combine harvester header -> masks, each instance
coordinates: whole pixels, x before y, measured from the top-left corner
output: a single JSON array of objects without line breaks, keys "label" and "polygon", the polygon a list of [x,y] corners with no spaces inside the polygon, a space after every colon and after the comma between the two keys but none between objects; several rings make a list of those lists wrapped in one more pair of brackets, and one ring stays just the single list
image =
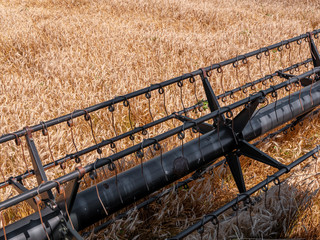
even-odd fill
[{"label": "combine harvester header", "polygon": [[[31,168],[24,155],[20,162],[26,165],[25,172],[17,176],[6,176],[1,168],[2,181],[0,185],[0,189],[14,188],[18,194],[5,200],[0,203],[1,218],[3,227],[0,232],[0,239],[82,239],[85,235],[78,232],[109,216],[139,201],[135,208],[139,209],[159,199],[170,192],[173,188],[167,188],[162,192],[147,198],[151,194],[183,178],[183,181],[176,183],[175,188],[186,185],[216,166],[226,163],[229,167],[239,192],[238,197],[215,211],[208,214],[201,220],[170,239],[182,239],[196,230],[201,234],[206,223],[211,222],[218,224],[220,214],[233,207],[237,207],[239,201],[248,202],[251,195],[260,189],[265,189],[269,182],[280,184],[279,177],[318,152],[318,146],[287,166],[260,150],[250,141],[263,136],[273,130],[280,132],[292,128],[301,121],[315,112],[320,103],[320,56],[314,41],[318,36],[320,30],[316,30],[281,42],[198,70],[98,104],[18,131],[0,136],[0,144],[14,140],[17,146],[27,145],[30,157]],[[40,131],[47,139],[49,154],[53,159],[49,134],[53,126],[67,124],[75,151],[44,165],[35,140],[36,132]],[[281,54],[287,50],[290,55],[293,44],[297,44],[299,50],[304,43],[309,49],[308,57],[299,53],[301,59],[292,65],[251,81],[249,61],[256,59],[261,64],[261,57],[267,58],[270,71],[273,59],[270,55]],[[250,189],[246,187],[239,159],[241,154],[277,169],[274,174]],[[114,132],[114,136],[98,143],[95,130],[93,112],[107,110],[111,116],[111,122],[108,126],[109,130]],[[75,118],[83,117],[89,124],[94,144],[79,150],[74,140],[75,130]],[[247,66],[248,78],[244,85],[225,91],[223,85],[223,79],[228,77],[225,67],[229,66],[235,69],[238,78],[240,66]],[[5,222],[4,213],[25,200],[34,213],[8,225]],[[132,119],[133,103],[141,102],[140,108],[148,111],[151,121],[142,126],[135,127]],[[126,120],[132,129],[119,134],[114,114],[121,104],[127,111]],[[222,94],[216,95],[209,81],[214,71],[221,79]],[[170,114],[166,106],[171,97],[181,102],[181,108]],[[177,136],[179,146],[167,151],[168,139]],[[152,107],[152,98],[156,99],[163,109],[162,114],[157,114]],[[48,177],[49,170],[60,167],[64,172],[58,177]],[[153,135],[150,130],[165,124],[170,127],[166,130]],[[86,161],[87,156],[96,150],[99,157],[93,162]],[[94,231],[98,232],[115,221],[111,220],[96,227]],[[25,186],[30,179],[34,179],[35,185],[28,190]],[[76,169],[66,173],[66,165],[76,164]],[[186,106],[186,98],[192,98],[194,94],[194,105]],[[92,186],[79,191],[82,183],[88,185],[90,181]],[[188,86],[189,96],[183,95],[183,89]],[[200,100],[201,90],[207,100]],[[126,216],[128,212],[118,215],[116,219]],[[217,159],[224,156],[226,159],[217,163]],[[287,93],[283,98],[279,97],[280,93]],[[110,154],[105,153],[108,145]],[[123,140],[128,144],[122,147]],[[132,167],[131,162],[137,163]],[[173,89],[178,90],[176,95]],[[282,126],[291,121],[287,126]],[[186,179],[189,174],[193,175]]]}]

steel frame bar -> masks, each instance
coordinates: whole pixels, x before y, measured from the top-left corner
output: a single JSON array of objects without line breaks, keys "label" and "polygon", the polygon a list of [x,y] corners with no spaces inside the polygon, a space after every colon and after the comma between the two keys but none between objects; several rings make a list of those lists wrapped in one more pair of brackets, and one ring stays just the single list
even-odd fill
[{"label": "steel frame bar", "polygon": [[[31,159],[32,164],[34,169],[34,173],[35,173],[38,185],[48,181],[45,171],[43,166],[37,149],[35,143],[33,139],[32,133],[30,132],[28,128],[26,128],[27,133],[25,136],[29,152]],[[41,194],[41,198],[44,199],[54,199],[52,192],[50,190],[46,192]]]},{"label": "steel frame bar", "polygon": [[[107,107],[115,104],[138,96],[164,87],[190,78],[201,74],[203,70],[199,69],[190,73],[188,73],[160,83],[158,84],[154,84],[149,87],[144,88],[134,92],[127,94],[123,96],[119,96],[111,100],[106,101],[86,108],[81,110],[77,110],[72,113],[50,120],[43,123],[48,127],[53,126],[77,117],[83,116],[87,113],[90,113]],[[298,41],[302,41],[304,39],[308,39],[312,35],[317,35],[320,33],[320,29],[313,31],[309,33],[303,34],[299,36],[265,47],[259,49],[236,57],[207,67],[203,68],[204,71],[208,72],[239,61],[260,54],[264,53],[276,48],[282,47],[287,44]],[[15,136],[21,137],[27,134],[27,132],[24,128],[23,130],[17,131],[12,134],[7,134],[0,137],[0,143],[16,139]],[[30,129],[33,133],[39,131],[43,129],[43,124],[38,124],[30,127]]]},{"label": "steel frame bar", "polygon": [[[206,115],[197,119],[192,122],[185,122],[183,126],[177,127],[155,137],[151,139],[145,139],[143,142],[143,146],[144,148],[152,145],[159,141],[163,140],[169,137],[179,133],[193,127],[195,127],[199,124],[209,120],[222,114],[229,112],[234,109],[244,105],[257,99],[262,98],[273,92],[285,87],[286,86],[299,81],[304,78],[320,72],[320,67],[317,67],[298,76],[285,81],[265,90],[262,90],[257,93],[232,104],[226,107],[221,107],[220,109]],[[59,178],[57,178],[55,182],[51,181],[47,182],[36,188],[30,190],[17,196],[11,198],[7,200],[0,203],[0,211],[5,209],[18,203],[26,200],[39,194],[58,186],[58,182],[61,184],[65,183],[81,176],[81,173],[77,170],[63,176]],[[97,169],[109,164],[130,154],[137,152],[141,149],[141,144],[138,144],[105,158],[98,159],[95,163],[89,164],[84,167],[85,173],[91,172],[95,169]],[[249,139],[257,138],[255,131],[249,133]],[[310,89],[306,86],[302,91],[308,89]],[[308,106],[313,108],[317,106]],[[317,85],[317,83],[314,84],[309,86]],[[312,86],[312,90],[316,89]],[[304,113],[303,110],[300,114]]]},{"label": "steel frame bar", "polygon": [[[199,107],[203,105],[201,103],[187,108],[176,113],[173,113],[165,117],[149,123],[143,126],[134,129],[115,137],[110,139],[104,140],[98,144],[93,145],[89,147],[68,155],[59,159],[49,163],[43,166],[45,170],[49,169],[58,165],[64,163],[88,153],[96,150],[109,144],[120,140],[124,138],[152,127],[169,120],[178,117],[176,116],[190,111]],[[231,95],[231,93],[235,93],[243,89],[259,83],[272,78],[273,77],[278,76],[282,77],[277,73],[280,71],[277,71],[272,74],[256,80],[250,83],[248,83],[242,86],[226,92],[217,96],[218,99],[222,98],[222,97]],[[306,60],[295,64],[285,69],[281,70],[281,72],[286,72],[298,67],[307,63],[312,62],[312,57]],[[14,177],[19,181],[25,179],[34,175],[34,170],[30,170],[30,171],[19,175]],[[10,183],[8,180],[0,183],[0,188],[7,187]]]}]

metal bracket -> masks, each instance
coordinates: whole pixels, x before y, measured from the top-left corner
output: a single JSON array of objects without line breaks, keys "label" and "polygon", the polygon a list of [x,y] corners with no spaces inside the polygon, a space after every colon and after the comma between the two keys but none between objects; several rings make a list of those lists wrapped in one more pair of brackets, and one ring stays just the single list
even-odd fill
[{"label": "metal bracket", "polygon": [[[278,76],[286,79],[289,79],[293,77],[296,77],[296,75],[285,73],[284,73],[281,71],[276,72],[278,73]],[[304,86],[304,87],[309,85],[312,84],[313,80],[309,78],[302,78],[301,80],[300,78],[301,85]]]},{"label": "metal bracket", "polygon": [[276,168],[279,169],[285,168],[285,165],[284,165],[265,153],[260,150],[251,144],[244,140],[240,140],[239,143],[239,150],[241,154],[251,158],[258,161]]},{"label": "metal bracket", "polygon": [[312,35],[309,31],[309,35],[310,49],[312,58],[314,67],[319,67],[320,65],[320,56],[317,48],[313,40]]},{"label": "metal bracket", "polygon": [[271,157],[254,146],[243,139],[241,133],[244,128],[249,122],[257,107],[260,102],[260,99],[256,99],[245,106],[245,107],[233,120],[233,134],[237,141],[238,146],[236,151],[233,152],[226,155],[226,159],[230,169],[233,177],[240,193],[246,192],[246,189],[242,171],[239,159],[239,155],[243,155],[263,163],[279,169],[283,168],[286,166]]},{"label": "metal bracket", "polygon": [[304,87],[312,84],[313,80],[309,78],[304,78],[300,80],[302,86]]},{"label": "metal bracket", "polygon": [[56,201],[59,207],[65,214],[66,211],[65,206],[65,202],[66,200],[67,207],[68,212],[71,212],[79,187],[79,178],[78,178],[71,181],[66,185],[65,191],[66,195],[64,200],[64,196],[60,195],[59,194],[56,198]]},{"label": "metal bracket", "polygon": [[62,215],[60,221],[59,226],[54,229],[54,235],[56,240],[56,238],[59,239],[70,240],[74,239],[79,240],[83,240],[83,239],[79,233],[74,229],[72,227],[69,222],[67,222],[65,218]]},{"label": "metal bracket", "polygon": [[293,77],[296,77],[296,75],[285,73],[282,71],[277,71],[278,76],[282,78],[289,79]]},{"label": "metal bracket", "polygon": [[[220,109],[220,106],[217,98],[208,80],[206,72],[204,69],[201,69],[202,73],[200,75],[207,99],[210,110],[212,112],[216,111],[216,110]],[[224,123],[225,121],[225,120],[224,116],[220,115],[219,117],[220,119],[219,123]]]},{"label": "metal bracket", "polygon": [[[207,123],[201,123],[197,125],[199,129],[199,132],[202,134],[204,134],[209,132],[215,129],[214,128],[212,125],[211,125]],[[176,118],[181,121],[184,122],[191,122],[195,120],[186,116],[180,115],[176,114],[178,115],[175,115],[175,119]]]},{"label": "metal bracket", "polygon": [[[24,192],[28,191],[28,189],[24,187],[24,185],[17,181],[15,178],[12,177],[8,179],[9,182],[15,189],[20,194]],[[26,201],[31,207],[33,209],[36,211],[38,211],[38,208],[35,202],[34,198],[31,199],[26,200]],[[38,198],[38,196],[34,197],[37,198]]]},{"label": "metal bracket", "polygon": [[[35,175],[37,180],[38,185],[39,185],[44,182],[48,182],[47,177],[38,152],[36,147],[32,136],[32,132],[30,128],[26,127],[25,129],[27,132],[26,136],[25,136],[29,152],[32,162],[34,170]],[[47,192],[41,194],[41,198],[44,199],[46,199],[51,198],[49,199],[54,199],[53,195],[51,191],[47,191]]]},{"label": "metal bracket", "polygon": [[83,240],[83,239],[79,233],[75,230],[73,229],[69,222],[65,221],[65,224],[67,228],[68,229],[70,234],[75,238],[73,239],[79,240]]},{"label": "metal bracket", "polygon": [[234,125],[233,131],[238,134],[240,134],[244,128],[250,120],[252,116],[260,102],[260,100],[259,98],[247,104],[243,110],[235,117],[233,121],[234,121],[233,125]]},{"label": "metal bracket", "polygon": [[243,175],[240,163],[239,158],[236,152],[232,152],[232,153],[226,155],[226,159],[230,169],[233,177],[240,193],[246,192],[246,189]]}]

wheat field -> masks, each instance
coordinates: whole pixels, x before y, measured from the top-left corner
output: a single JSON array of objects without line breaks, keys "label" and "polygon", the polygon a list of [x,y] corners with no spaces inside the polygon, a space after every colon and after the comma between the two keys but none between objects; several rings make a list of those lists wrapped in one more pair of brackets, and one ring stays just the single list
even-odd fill
[{"label": "wheat field", "polygon": [[[0,135],[12,132],[90,106],[236,56],[320,28],[320,2],[316,0],[228,0],[224,1],[210,0],[147,0],[143,1],[115,0],[104,1],[100,0],[12,0],[0,2]],[[306,165],[298,167],[282,185],[280,194],[277,186],[269,189],[267,201],[264,194],[259,195],[261,199],[253,208],[253,220],[249,222],[247,212],[241,212],[236,218],[229,212],[222,216],[218,239],[271,238],[287,238],[320,239],[320,206],[318,161],[311,161]],[[190,184],[190,189],[171,193],[163,198],[161,204],[154,203],[147,209],[132,212],[129,217],[117,221],[99,234],[91,234],[93,226],[83,231],[90,233],[87,239],[164,239],[176,234],[206,214],[236,196],[237,190],[226,168],[218,168],[215,175],[209,175]],[[113,116],[105,109],[92,114],[93,128],[98,142],[130,130],[132,126],[137,127],[165,116],[165,109],[171,113],[197,103],[191,85],[185,84],[182,95],[183,103],[180,98],[180,90],[176,87],[166,88],[167,97],[165,107],[160,96],[153,94],[151,100],[151,116],[146,98],[138,98],[131,102],[131,118],[129,123],[127,107],[118,106]],[[216,93],[220,94],[235,87],[311,57],[306,42],[300,46],[294,45],[280,53],[272,51],[270,63],[267,57],[249,60],[250,65],[241,65],[236,73],[231,66],[225,68],[224,75],[214,72],[209,79]],[[73,141],[80,150],[95,143],[89,125],[81,118],[74,120],[75,125],[71,132],[66,123],[49,129],[52,155],[48,148],[47,139],[39,133],[34,134],[40,157],[45,164],[76,151]],[[303,154],[320,142],[319,128],[320,122],[317,115],[286,135],[282,134],[262,144],[258,147],[283,163],[289,163]],[[32,168],[24,139],[22,139],[23,150],[12,141],[0,145],[0,181],[25,172],[27,167]],[[248,188],[264,179],[274,171],[269,168],[264,169],[258,164],[242,157],[242,163]],[[34,212],[24,202],[3,212],[5,223],[9,224]],[[46,172],[50,180],[74,170],[77,164],[72,161],[67,163],[66,169],[56,168]],[[149,130],[149,137],[154,136],[179,125],[179,121],[173,121]],[[217,235],[215,226],[207,224],[202,239],[215,239]],[[0,189],[0,202],[17,194],[12,187]],[[166,151],[181,145],[176,137],[162,143]],[[100,155],[93,152],[82,159],[82,164],[92,163]],[[137,164],[132,156],[119,166],[124,170]],[[117,144],[117,152],[131,145],[131,141],[124,139]],[[27,188],[33,188],[37,185],[34,177],[23,182]],[[115,151],[106,146],[101,155],[108,156]],[[198,100],[206,99],[203,91],[198,84]],[[191,114],[196,118],[210,112],[208,110]],[[187,239],[199,239],[200,235],[196,232]],[[137,134],[136,141],[141,141],[145,136]],[[245,93],[240,93],[235,99],[243,98]],[[195,138],[190,133],[186,139]],[[87,178],[88,185],[95,184]],[[300,73],[307,70],[302,66]],[[278,194],[282,200],[279,206]],[[320,39],[316,43],[320,48]]]}]

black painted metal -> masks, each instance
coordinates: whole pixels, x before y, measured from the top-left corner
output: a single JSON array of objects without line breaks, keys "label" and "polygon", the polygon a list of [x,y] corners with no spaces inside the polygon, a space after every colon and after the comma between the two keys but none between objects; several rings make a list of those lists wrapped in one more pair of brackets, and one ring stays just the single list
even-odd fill
[{"label": "black painted metal", "polygon": [[[200,178],[204,176],[205,173],[213,175],[213,169],[214,169],[226,163],[226,158],[215,163],[211,162],[203,166],[193,173],[191,177],[190,177],[185,180],[178,182],[175,186],[166,189],[160,193],[154,196],[149,197],[147,200],[124,212],[120,214],[108,221],[101,224],[94,229],[94,233],[97,233],[108,226],[113,223],[117,220],[128,216],[129,213],[135,210],[139,210],[156,201],[161,202],[161,198],[166,195],[172,191],[182,187],[187,189],[189,188],[188,184],[195,180]],[[264,137],[254,142],[252,145],[255,146],[267,140],[271,139],[281,133],[283,133],[297,125],[298,123],[302,123],[303,120],[310,116],[310,117],[319,113],[320,109],[318,109],[306,114],[301,115],[295,120],[276,131],[271,133]],[[89,236],[91,232],[85,232],[83,236]]]},{"label": "black painted metal", "polygon": [[[23,186],[25,185],[23,185],[15,179],[14,178],[10,178],[9,180],[11,185],[14,187],[17,192],[22,193],[28,191],[28,189]],[[29,199],[27,200],[26,200],[29,205],[32,209],[37,210],[38,210],[37,206],[34,200],[35,199]]]},{"label": "black painted metal", "polygon": [[[109,144],[113,143],[136,133],[143,131],[143,129],[147,129],[161,123],[166,121],[197,108],[203,105],[200,103],[185,109],[177,113],[174,113],[168,116],[149,123],[143,126],[139,127],[115,137],[103,141],[97,144],[68,155],[55,161],[45,165],[43,169],[48,169],[71,160],[71,159],[75,159],[83,155],[101,148]],[[254,81],[250,83],[250,82],[242,86],[226,92],[217,96],[218,99],[225,97],[256,84],[267,80],[279,75],[279,71]],[[286,72],[296,68],[307,63],[312,62],[312,57],[302,62],[297,63],[287,68],[282,70],[281,72]],[[34,175],[34,171],[32,170],[30,171],[15,177],[14,178],[20,181]],[[0,183],[0,188],[5,187],[9,185],[9,180],[4,182]],[[300,80],[302,81],[305,79],[303,78]],[[202,125],[201,122],[198,126]]]},{"label": "black painted metal", "polygon": [[39,185],[43,182],[45,182],[47,181],[47,177],[44,170],[40,157],[37,150],[33,139],[31,134],[27,134],[26,136],[26,140],[28,147],[33,166],[37,181]]},{"label": "black painted metal", "polygon": [[[207,123],[202,123],[198,124],[199,131],[198,129],[198,131],[202,134],[208,133],[209,132],[213,130],[214,128],[213,126]],[[183,122],[192,122],[195,120],[186,116],[180,115],[176,115],[176,118]]]},{"label": "black painted metal", "polygon": [[284,168],[285,166],[276,160],[260,150],[251,144],[244,140],[241,140],[239,145],[239,150],[241,154],[246,156],[263,163],[279,169]]},{"label": "black painted metal", "polygon": [[[300,80],[302,86],[307,86],[313,83],[313,80],[310,78],[304,78]],[[283,71],[278,71],[279,76],[284,78],[287,79],[291,79],[289,78],[294,77],[297,76],[292,74],[286,73],[281,72]]]},{"label": "black painted metal", "polygon": [[[39,185],[43,183],[48,181],[46,174],[44,169],[38,152],[33,139],[32,134],[29,130],[30,129],[26,129],[27,133],[25,136],[27,144],[31,159],[33,167],[36,177],[38,184]],[[41,198],[44,199],[54,199],[53,195],[50,189],[47,191],[41,194]]]},{"label": "black painted metal", "polygon": [[[209,107],[211,112],[213,112],[220,109],[220,105],[217,98],[215,94],[207,77],[206,73],[204,69],[201,69],[202,73],[200,74],[202,81],[202,83],[205,93],[208,103]],[[221,124],[225,122],[225,117],[222,115],[221,115],[217,117],[219,118],[218,123]]]},{"label": "black painted metal", "polygon": [[233,131],[238,135],[241,134],[241,133],[251,118],[255,111],[261,99],[257,98],[257,99],[247,104],[243,110],[233,119],[233,124],[232,122],[233,127]]},{"label": "black painted metal", "polygon": [[240,163],[239,158],[236,152],[232,152],[232,153],[226,155],[226,160],[228,164],[233,177],[238,189],[240,193],[242,193],[246,191],[246,188],[243,175],[243,172],[242,172]]},{"label": "black painted metal", "polygon": [[[225,160],[222,160],[216,163],[210,163],[199,168],[192,176],[185,180],[177,183],[175,186],[171,187],[156,195],[151,197],[147,200],[141,203],[130,209],[126,212],[120,214],[116,217],[102,224],[94,229],[94,233],[97,233],[108,226],[113,223],[117,220],[122,218],[128,216],[128,213],[136,209],[140,209],[155,201],[160,200],[164,196],[171,192],[173,189],[177,189],[183,187],[188,187],[188,184],[194,180],[197,179],[207,172],[210,173],[211,170],[215,168],[220,166],[225,163]],[[289,129],[297,124],[307,116],[307,115],[304,114],[302,115],[291,123],[273,133],[272,133],[264,138],[259,140],[252,144],[255,146],[260,143],[265,141],[267,139],[271,138],[279,133],[280,133]],[[317,114],[320,110],[316,110],[311,113],[308,113],[308,115],[313,114],[311,115]],[[83,234],[85,235],[83,236],[88,236],[92,233],[91,232],[87,232]]]},{"label": "black painted metal", "polygon": [[[214,169],[226,163],[226,158],[215,163],[211,162],[203,166],[193,173],[192,176],[183,181],[179,182],[174,186],[166,189],[160,193],[156,195],[151,197],[145,201],[128,210],[125,212],[121,213],[114,218],[108,221],[101,224],[94,229],[94,233],[97,233],[108,226],[113,223],[117,220],[128,216],[129,213],[135,210],[139,210],[156,201],[161,202],[161,198],[169,193],[174,189],[177,189],[182,187],[187,189],[189,188],[188,184],[195,180],[200,178],[204,176],[205,173],[213,175],[213,169]],[[305,117],[299,117],[295,120],[278,130],[269,134],[265,137],[254,142],[252,145],[255,146],[263,142],[276,136],[281,133],[282,133],[295,126],[303,120],[308,116],[314,115],[318,113],[320,109],[314,110],[310,113],[306,115],[300,115]],[[83,236],[89,236],[91,232],[85,232]]]},{"label": "black painted metal", "polygon": [[316,67],[320,66],[320,56],[317,48],[312,37],[311,38],[312,34],[311,32],[309,36],[310,48],[311,54],[313,62],[314,67]]},{"label": "black painted metal", "polygon": [[[260,117],[262,118],[256,121],[256,116],[249,121],[249,126],[244,129],[242,133],[244,139],[249,140],[253,139],[270,130],[294,118],[311,110],[319,104],[317,91],[319,87],[319,83],[317,82],[305,88],[300,92],[299,91],[294,94],[291,94],[290,100],[286,98],[277,101],[276,109],[273,103],[270,106],[260,110],[253,115],[258,115],[261,116],[262,112],[265,117]],[[241,100],[206,115],[191,122],[187,122],[182,126],[170,130],[151,139],[145,139],[143,142],[143,147],[147,147],[176,134],[186,130],[220,115],[229,112],[233,109],[262,98],[269,94],[293,83],[297,82],[301,79],[320,72],[320,67],[317,67],[296,77],[290,79]],[[0,203],[0,210],[2,210],[49,190],[58,186],[58,182],[63,184],[82,175],[79,171],[74,171],[59,178],[54,182],[48,182],[43,184],[37,188],[33,189]],[[136,152],[141,149],[141,143],[114,154],[107,158],[102,158],[95,162],[84,167],[84,171],[87,173],[116,161],[128,155]],[[226,129],[220,128],[220,135],[215,136],[219,143],[215,143],[215,147],[219,146],[222,153],[228,149],[228,144],[234,145],[228,141],[230,141],[227,136],[232,135],[232,139],[234,140],[234,136],[230,133],[230,128]],[[222,146],[226,145],[227,149],[221,149]],[[312,94],[312,98],[311,100],[310,94]],[[160,172],[163,172],[162,167]],[[213,151],[210,147],[211,153]]]},{"label": "black painted metal", "polygon": [[[144,177],[148,183],[149,192],[141,175],[141,167],[138,166],[118,175],[116,185],[115,178],[109,179],[97,185],[103,203],[111,213],[118,210],[139,199],[155,191],[180,178],[174,174],[175,164],[174,159],[181,158],[181,148],[177,148],[162,155],[163,167],[168,178],[167,182],[158,157],[144,163],[143,168]],[[251,124],[247,124],[243,132],[244,139],[250,140],[298,116],[320,104],[320,84],[316,82],[311,89],[314,106],[311,104],[310,91],[309,86],[302,90],[302,98],[304,110],[300,107],[299,92],[291,95],[290,101],[293,108],[294,115],[292,116],[290,108],[288,108],[289,100],[287,97],[278,101],[276,110],[273,103],[261,110],[251,119]],[[200,145],[197,139],[184,144],[184,155],[188,162],[187,167],[183,171],[187,174],[195,170],[201,166],[219,157],[224,155],[218,136],[217,131],[213,131],[200,137]],[[95,211],[95,218],[103,218],[105,214],[96,196],[94,196],[95,188],[87,189],[87,192],[78,194],[72,214],[72,218],[77,224],[77,228],[81,229],[92,224],[93,212]],[[236,148],[234,137],[227,127],[220,128],[220,137],[221,143],[225,152],[229,152]],[[92,202],[98,203],[95,207],[87,202],[85,199],[87,195],[92,195]],[[278,111],[278,121],[275,115],[275,111]],[[263,119],[268,119],[272,122],[267,122]],[[120,200],[120,194],[123,201],[123,204]],[[199,145],[202,149],[200,154]],[[108,186],[107,190],[105,186]]]},{"label": "black painted metal", "polygon": [[[144,163],[143,168],[144,179],[141,175],[141,167],[140,165],[118,175],[117,180],[117,185],[115,178],[109,179],[97,185],[100,196],[102,201],[108,210],[110,214],[124,207],[174,181],[181,178],[174,173],[174,159],[181,157],[181,148],[177,148],[162,155],[163,167],[167,176],[167,182],[158,157]],[[312,87],[311,91],[313,104],[310,97],[310,86],[301,90],[301,99],[303,106],[300,105],[299,92],[292,94],[289,101],[288,97],[278,100],[276,110],[273,103],[255,113],[253,117],[243,130],[243,138],[249,141],[290,120],[309,111],[320,104],[320,83],[316,82]],[[227,152],[229,152],[236,148],[235,139],[227,126],[220,129],[220,142],[216,131],[212,131],[200,137],[200,146],[197,139],[184,144],[184,155],[188,162],[188,169],[183,169],[187,174],[223,155]],[[105,217],[105,213],[97,196],[95,188],[90,188],[77,195],[71,215],[72,221],[76,229],[80,230]],[[9,234],[10,229],[16,229],[15,224],[11,227],[7,226],[6,230]],[[53,183],[48,183],[42,190],[45,191],[51,184],[56,185]],[[29,219],[20,220],[27,224]],[[149,186],[149,191],[144,180],[145,178]],[[213,112],[207,118],[212,118]],[[278,118],[274,115],[277,110]],[[292,109],[287,105],[291,103]],[[199,150],[199,145],[201,148],[201,154]],[[224,152],[220,143],[223,145]],[[41,229],[41,225],[37,227]]]},{"label": "black painted metal", "polygon": [[[181,76],[156,84],[150,86],[131,93],[127,94],[123,96],[119,96],[111,100],[91,106],[82,110],[77,110],[72,113],[63,116],[44,122],[47,127],[53,126],[77,117],[83,116],[87,113],[90,113],[107,107],[115,104],[147,93],[164,87],[190,78],[201,74],[203,70],[199,69],[190,73],[185,74]],[[250,57],[258,55],[276,48],[282,47],[287,44],[300,41],[309,37],[309,33],[307,33],[269,46],[265,47],[259,49],[236,57],[204,68],[202,69],[207,72],[220,68],[227,65],[232,64]],[[15,135],[20,137],[26,135],[27,133],[25,129],[19,131],[9,134],[4,135],[0,137],[0,143],[1,143],[15,139]],[[43,129],[43,124],[38,124],[30,127],[30,129],[33,132],[39,131]],[[320,33],[320,29],[311,32],[312,36]],[[248,85],[251,86],[251,84]]]}]

